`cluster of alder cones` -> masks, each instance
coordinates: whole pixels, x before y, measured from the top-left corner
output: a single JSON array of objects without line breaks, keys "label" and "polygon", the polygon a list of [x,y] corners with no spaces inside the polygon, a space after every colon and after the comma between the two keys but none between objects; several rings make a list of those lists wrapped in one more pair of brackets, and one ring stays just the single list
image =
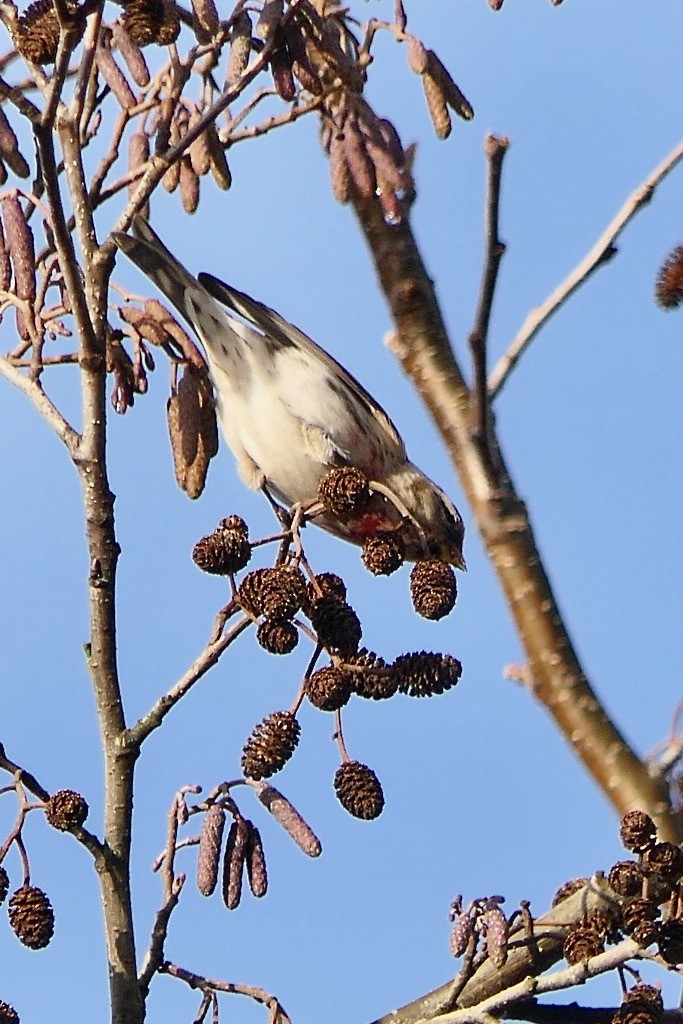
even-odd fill
[{"label": "cluster of alder cones", "polygon": [[[21,943],[28,948],[36,950],[46,947],[52,939],[54,932],[54,912],[47,894],[40,888],[32,884],[27,871],[22,885],[12,893],[8,901],[8,914],[10,926]],[[76,831],[84,824],[88,813],[87,801],[78,793],[71,790],[59,790],[42,805],[47,822],[58,831]],[[0,863],[0,905],[6,901],[10,887],[10,879],[6,868]],[[0,1024],[11,1024],[16,1018],[12,1017],[13,1009],[0,1000]],[[5,854],[13,844],[21,839],[21,827],[10,843],[6,844]],[[41,805],[35,805],[34,809],[38,809]]]},{"label": "cluster of alder cones", "polygon": [[[656,827],[650,816],[638,809],[623,816],[620,826],[620,838],[624,847],[635,855],[634,859],[618,861],[607,871],[603,906],[587,914],[567,929],[562,952],[570,965],[579,964],[604,952],[607,943],[615,944],[628,936],[644,949],[655,945],[661,962],[674,968],[683,963],[683,850],[677,844],[658,840]],[[450,947],[454,957],[465,956],[472,970],[486,958],[498,969],[505,967],[510,949],[519,947],[519,929],[513,935],[514,942],[508,944],[512,922],[526,921],[525,932],[532,937],[535,924],[526,903],[508,919],[501,906],[504,898],[495,896],[474,900],[463,909],[461,896],[452,903]],[[630,967],[638,982],[629,989],[623,984],[624,973],[621,967],[622,1003],[612,1017],[612,1024],[661,1024],[664,1010],[659,986],[645,984]],[[581,877],[565,882],[555,894],[553,907],[586,888],[591,879]]]},{"label": "cluster of alder cones", "polygon": [[[600,910],[573,926],[567,935],[564,946],[565,957],[570,964],[578,963],[605,950],[605,942],[618,942],[625,934],[645,949],[655,944],[662,959],[669,965],[683,964],[683,850],[672,842],[658,841],[655,824],[645,812],[634,810],[623,817],[620,828],[620,838],[625,848],[637,855],[635,859],[619,861],[611,867],[607,875],[608,883],[616,897],[609,910]],[[554,902],[559,902],[587,883],[588,879],[579,878],[565,884],[557,893]],[[635,1009],[632,1005],[629,1011],[624,1006],[616,1024],[624,1024]]]},{"label": "cluster of alder cones", "polygon": [[[247,524],[237,515],[224,518],[214,532],[196,543],[192,558],[204,572],[229,577],[232,595],[232,613],[242,614],[255,624],[257,641],[269,654],[287,655],[297,647],[302,633],[312,639],[317,647],[292,708],[272,712],[255,727],[242,752],[242,768],[246,779],[263,780],[278,772],[292,757],[301,733],[296,715],[304,698],[317,709],[339,715],[352,696],[383,701],[399,693],[417,697],[433,696],[451,689],[461,677],[461,663],[450,655],[421,651],[401,655],[390,664],[373,652],[360,646],[363,626],[347,599],[345,582],[334,573],[314,574],[302,553],[296,555],[286,540],[276,566],[251,570],[238,580],[235,576],[248,566],[255,546],[250,540]],[[439,619],[453,610],[458,592],[452,567],[428,556],[412,567],[410,585],[414,610],[429,619]],[[384,800],[380,783],[370,767],[348,758],[342,745],[343,760],[335,775],[334,789],[342,805],[354,816],[368,820],[381,814]],[[321,481],[316,506],[339,517],[356,512],[369,497],[369,481],[358,469],[334,469]],[[362,560],[372,574],[389,574],[403,563],[404,547],[400,530],[372,536],[362,551]],[[316,668],[317,659],[324,651],[330,659],[326,665]]]}]

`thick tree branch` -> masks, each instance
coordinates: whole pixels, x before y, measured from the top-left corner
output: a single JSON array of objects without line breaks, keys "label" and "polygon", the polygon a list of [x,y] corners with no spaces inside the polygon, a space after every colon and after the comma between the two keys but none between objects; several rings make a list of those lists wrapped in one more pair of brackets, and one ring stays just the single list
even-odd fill
[{"label": "thick tree branch", "polygon": [[[546,914],[534,921],[533,937],[529,938],[522,922],[510,932],[508,960],[502,968],[497,968],[487,958],[459,991],[456,1010],[454,1003],[454,982],[450,981],[429,993],[373,1022],[373,1024],[421,1024],[426,1021],[450,1019],[451,1011],[459,1012],[474,1007],[477,1013],[493,1013],[516,1000],[525,1001],[541,991],[522,987],[536,979],[562,958],[564,941],[569,927],[573,922],[598,909],[611,909],[614,897],[601,876],[595,876],[585,887],[549,910]],[[604,957],[617,959],[607,968],[600,956],[589,962],[596,972],[609,969],[640,952],[638,945],[630,940],[608,950]],[[551,991],[581,982],[567,980],[567,972],[559,972],[552,977],[561,977],[562,983],[542,991]],[[580,975],[586,964],[568,969]]]},{"label": "thick tree branch", "polygon": [[355,198],[355,207],[396,325],[394,351],[428,408],[448,448],[468,498],[489,557],[496,570],[525,649],[537,696],[550,712],[562,734],[620,815],[636,807],[646,810],[657,822],[662,839],[680,840],[680,830],[671,810],[665,783],[653,777],[616,728],[590,686],[561,615],[536,544],[527,511],[506,470],[498,440],[491,430],[498,472],[492,474],[471,434],[468,415],[470,395],[450,345],[432,283],[425,268],[406,216],[399,225],[387,224],[378,201]]}]

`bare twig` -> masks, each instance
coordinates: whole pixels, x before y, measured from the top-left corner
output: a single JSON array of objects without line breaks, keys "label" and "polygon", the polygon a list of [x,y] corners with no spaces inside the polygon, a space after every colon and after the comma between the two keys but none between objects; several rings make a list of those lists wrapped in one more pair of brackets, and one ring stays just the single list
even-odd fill
[{"label": "bare twig", "polygon": [[581,260],[564,281],[560,283],[541,305],[531,310],[518,333],[490,375],[488,387],[491,399],[495,398],[504,386],[516,364],[537,333],[577,289],[601,266],[612,258],[616,251],[615,242],[627,225],[640,210],[651,201],[657,187],[683,158],[683,140],[674,149],[631,195],[585,257]]},{"label": "bare twig", "polygon": [[127,731],[125,743],[128,749],[138,750],[149,734],[160,726],[166,716],[182,698],[217,662],[224,651],[252,622],[248,617],[243,617],[233,625],[231,629],[216,639],[209,642],[187,671],[169,691],[159,698],[150,710],[132,727]]},{"label": "bare twig", "polygon": [[168,816],[167,842],[161,865],[161,872],[163,883],[163,903],[156,915],[149,947],[138,980],[143,999],[147,995],[152,978],[159,969],[163,961],[165,943],[171,914],[177,905],[186,878],[185,874],[175,875],[175,857],[180,813],[184,805],[184,795],[186,791],[198,792],[199,787],[184,787],[186,788],[176,795]]},{"label": "bare twig", "polygon": [[188,984],[191,988],[200,990],[206,993],[213,992],[219,992],[246,996],[256,1002],[267,1007],[270,1012],[269,1024],[292,1024],[291,1019],[287,1014],[278,999],[273,995],[258,987],[212,979],[202,976],[169,962],[164,962],[158,970]]},{"label": "bare twig", "polygon": [[77,431],[71,426],[44,391],[40,382],[32,379],[24,374],[7,357],[0,357],[0,373],[23,394],[29,399],[57,436],[64,444],[72,457],[75,457],[81,438]]},{"label": "bare twig", "polygon": [[493,450],[489,442],[490,426],[490,404],[487,385],[487,351],[489,324],[500,263],[506,247],[499,237],[499,213],[502,167],[504,158],[509,146],[509,139],[489,134],[485,141],[485,152],[488,162],[488,175],[485,217],[485,252],[481,286],[475,321],[469,339],[473,365],[472,406],[472,427],[490,471],[494,473],[498,468],[493,461]]},{"label": "bare twig", "polygon": [[470,395],[450,344],[436,296],[406,217],[398,224],[388,225],[378,201],[354,196],[354,204],[395,322],[393,350],[425,402],[445,442],[469,500],[487,550],[513,614],[535,686],[535,692],[588,771],[620,814],[637,807],[648,811],[656,821],[662,838],[680,841],[680,826],[672,812],[666,786],[653,776],[626,741],[590,686],[559,610],[533,534],[525,504],[515,490],[492,429],[491,442],[500,471],[492,475],[471,435],[469,420]]}]

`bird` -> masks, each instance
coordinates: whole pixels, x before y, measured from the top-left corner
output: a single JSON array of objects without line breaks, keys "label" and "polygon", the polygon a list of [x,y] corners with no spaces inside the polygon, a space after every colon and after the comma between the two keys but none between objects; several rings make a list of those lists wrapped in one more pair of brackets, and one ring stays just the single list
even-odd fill
[{"label": "bird", "polygon": [[409,460],[401,435],[383,408],[348,371],[320,346],[274,310],[204,271],[194,277],[163,243],[145,218],[138,214],[132,219],[131,233],[113,232],[114,243],[158,288],[198,336],[204,350],[215,395],[217,418],[223,435],[236,460],[240,477],[250,489],[259,490],[293,510],[315,500],[321,482],[332,468],[352,467],[362,471],[371,483],[371,500],[362,510],[343,516],[327,511],[312,520],[337,537],[361,546],[370,538],[385,531],[400,532],[407,561],[436,558],[462,570],[466,568],[463,552],[464,522],[449,496]]}]

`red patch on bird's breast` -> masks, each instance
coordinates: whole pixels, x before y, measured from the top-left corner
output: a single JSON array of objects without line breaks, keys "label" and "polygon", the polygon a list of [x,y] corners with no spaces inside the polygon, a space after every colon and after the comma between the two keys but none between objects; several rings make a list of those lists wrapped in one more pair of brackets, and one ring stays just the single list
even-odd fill
[{"label": "red patch on bird's breast", "polygon": [[388,521],[386,515],[380,512],[373,511],[371,512],[365,512],[355,518],[352,526],[349,531],[349,535],[357,540],[361,541],[373,535],[378,531],[390,528],[392,524]]}]

